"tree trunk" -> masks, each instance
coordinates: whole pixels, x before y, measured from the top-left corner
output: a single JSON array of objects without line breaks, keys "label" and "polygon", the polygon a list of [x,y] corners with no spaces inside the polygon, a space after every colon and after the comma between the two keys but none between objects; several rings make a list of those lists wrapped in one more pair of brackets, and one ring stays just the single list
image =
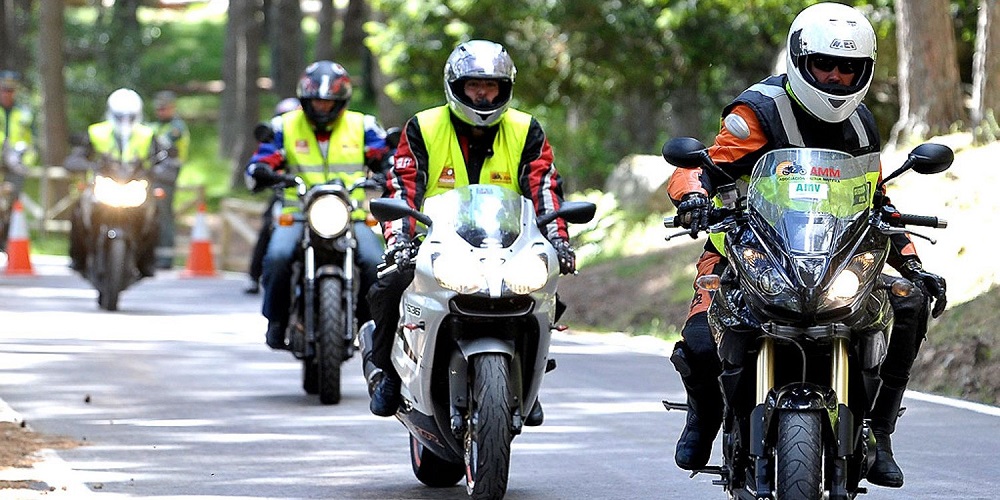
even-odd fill
[{"label": "tree trunk", "polygon": [[975,51],[973,61],[973,98],[972,119],[976,140],[981,143],[994,141],[1000,138],[1000,128],[997,115],[1000,110],[1000,4],[995,0],[980,0]]},{"label": "tree trunk", "polygon": [[334,46],[334,30],[337,18],[337,12],[334,4],[334,0],[322,0],[320,3],[320,10],[318,16],[318,21],[319,29],[315,49],[314,60],[336,60],[336,50]]},{"label": "tree trunk", "polygon": [[272,79],[272,91],[280,98],[294,96],[298,80],[305,66],[304,59],[304,45],[302,31],[302,20],[303,16],[299,0],[271,0],[271,7],[268,13],[269,23],[269,37],[271,48],[271,66],[270,75]]},{"label": "tree trunk", "polygon": [[361,62],[368,52],[364,44],[366,34],[363,27],[365,23],[370,18],[370,10],[366,0],[349,0],[344,18],[341,45],[341,57],[344,57]]},{"label": "tree trunk", "polygon": [[[63,75],[64,60],[61,43],[40,43],[38,53],[43,109],[43,132],[40,147],[43,165],[61,165],[68,153],[68,124],[65,81]],[[39,40],[64,40],[64,0],[46,0],[45,8],[40,9],[39,30]]]},{"label": "tree trunk", "polygon": [[112,5],[110,25],[108,28],[109,40],[107,47],[109,70],[113,76],[111,83],[116,87],[126,87],[139,91],[137,85],[141,81],[140,68],[136,63],[143,48],[141,30],[141,25],[138,18],[138,8],[141,0],[118,0]]},{"label": "tree trunk", "polygon": [[22,82],[27,85],[31,82],[24,76],[32,66],[32,55],[29,43],[30,38],[28,34],[32,27],[32,6],[33,0],[0,0],[0,69],[14,70],[22,74]]},{"label": "tree trunk", "polygon": [[952,17],[951,19],[948,0],[900,0],[895,3],[896,12],[899,67],[900,117],[890,135],[890,146],[904,145],[924,140],[932,136],[951,132],[956,125],[960,126],[967,117],[963,108]]},{"label": "tree trunk", "polygon": [[260,117],[257,80],[260,72],[259,57],[261,31],[257,16],[262,6],[257,0],[231,2],[229,7],[222,73],[225,86],[222,94],[219,127],[220,156],[231,160],[232,170],[231,183],[233,187],[242,185],[243,168],[251,155],[255,144],[252,140],[252,129]]}]

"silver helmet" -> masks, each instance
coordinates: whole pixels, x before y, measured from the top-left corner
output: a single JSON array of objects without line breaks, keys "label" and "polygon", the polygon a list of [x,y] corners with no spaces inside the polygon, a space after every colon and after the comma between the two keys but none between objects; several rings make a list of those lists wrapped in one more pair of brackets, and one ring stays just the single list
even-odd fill
[{"label": "silver helmet", "polygon": [[[832,3],[819,3],[806,8],[793,20],[787,40],[786,61],[787,76],[791,92],[796,100],[812,115],[826,122],[837,123],[847,119],[861,103],[872,81],[876,56],[876,39],[873,27],[861,12],[847,5]],[[809,69],[811,62],[821,69],[838,67],[842,73],[853,74],[852,81],[847,85],[818,82]]]},{"label": "silver helmet", "polygon": [[[502,117],[510,105],[516,69],[511,58],[503,46],[494,42],[483,40],[471,40],[457,46],[448,58],[444,68],[444,78],[446,97],[451,111],[461,120],[474,126],[490,126],[496,124]],[[469,79],[479,79],[498,80],[500,92],[497,98],[488,103],[476,103],[467,97],[464,90],[464,82]]]},{"label": "silver helmet", "polygon": [[106,119],[111,122],[115,135],[123,142],[127,142],[135,125],[142,121],[142,115],[143,103],[141,98],[135,91],[125,88],[120,88],[111,93],[107,100]]}]

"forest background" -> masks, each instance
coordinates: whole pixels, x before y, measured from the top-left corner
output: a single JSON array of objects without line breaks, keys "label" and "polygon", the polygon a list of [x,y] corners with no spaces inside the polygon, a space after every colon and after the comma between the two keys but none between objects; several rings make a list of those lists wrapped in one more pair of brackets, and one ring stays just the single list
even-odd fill
[{"label": "forest background", "polygon": [[[814,0],[236,0],[0,0],[0,66],[23,74],[20,98],[36,109],[42,164],[56,166],[66,157],[71,136],[103,118],[106,96],[118,87],[135,88],[149,103],[154,92],[168,88],[180,94],[179,111],[193,131],[192,157],[181,174],[180,184],[205,186],[210,208],[226,197],[250,197],[242,185],[242,169],[255,145],[250,131],[282,97],[292,96],[303,67],[315,59],[333,59],[347,66],[355,83],[354,109],[377,115],[385,126],[399,126],[416,111],[443,103],[442,65],[457,42],[481,37],[504,43],[518,67],[514,105],[536,115],[548,133],[568,193],[599,201],[602,217],[580,237],[585,268],[577,278],[593,284],[563,289],[602,291],[598,297],[578,296],[579,311],[630,311],[629,317],[600,316],[585,326],[631,332],[675,335],[690,293],[690,276],[698,247],[636,255],[663,212],[624,209],[609,191],[608,180],[622,160],[637,155],[657,155],[665,139],[685,134],[710,142],[719,126],[719,110],[743,89],[780,69],[781,53],[791,19]],[[929,138],[961,135],[963,146],[993,153],[982,157],[995,164],[1000,102],[1000,2],[993,0],[872,0],[843,2],[860,8],[874,24],[879,41],[875,80],[865,102],[875,112],[887,154]],[[993,347],[1000,341],[989,328],[999,295],[992,290],[954,308],[936,325],[922,364],[952,366],[951,373],[934,372],[927,387],[994,403],[1000,383]],[[953,183],[959,192],[986,185],[978,174],[920,188],[931,191]],[[610,293],[609,283],[633,283],[633,289]],[[635,299],[636,283],[648,285],[641,294],[649,303]],[[966,193],[954,205],[968,206]],[[608,297],[631,298],[619,304]],[[662,243],[663,226],[654,238]]]}]

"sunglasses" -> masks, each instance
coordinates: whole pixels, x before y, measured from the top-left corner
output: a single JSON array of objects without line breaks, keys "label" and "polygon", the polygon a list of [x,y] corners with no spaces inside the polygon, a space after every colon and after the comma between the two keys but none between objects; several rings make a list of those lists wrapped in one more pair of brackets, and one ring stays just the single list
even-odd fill
[{"label": "sunglasses", "polygon": [[823,56],[814,56],[808,61],[817,69],[824,72],[830,72],[837,68],[843,74],[854,74],[860,71],[863,65],[863,61],[854,59],[825,57]]}]

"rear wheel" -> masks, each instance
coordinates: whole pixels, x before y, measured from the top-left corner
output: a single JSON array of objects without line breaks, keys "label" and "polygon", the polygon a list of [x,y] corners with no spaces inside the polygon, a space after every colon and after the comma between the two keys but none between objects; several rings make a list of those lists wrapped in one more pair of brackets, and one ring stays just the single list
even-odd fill
[{"label": "rear wheel", "polygon": [[460,463],[449,462],[442,459],[420,444],[418,440],[410,435],[410,452],[411,464],[415,477],[422,483],[431,487],[448,487],[453,486],[459,482],[465,474],[465,466]]},{"label": "rear wheel", "polygon": [[336,279],[324,279],[319,282],[319,291],[316,353],[318,366],[319,392],[320,401],[324,404],[338,404],[341,398],[341,364],[345,358],[346,346],[346,323],[342,292],[342,283]]},{"label": "rear wheel", "polygon": [[822,415],[817,412],[798,412],[784,411],[779,413],[777,446],[776,447],[776,497],[785,500],[814,500],[823,498],[823,479],[822,475],[824,451],[822,443]]},{"label": "rear wheel", "polygon": [[511,424],[512,420],[509,385],[509,362],[506,356],[496,353],[486,353],[472,357],[473,379],[465,446],[467,492],[474,499],[502,499],[507,489],[512,435]]}]

